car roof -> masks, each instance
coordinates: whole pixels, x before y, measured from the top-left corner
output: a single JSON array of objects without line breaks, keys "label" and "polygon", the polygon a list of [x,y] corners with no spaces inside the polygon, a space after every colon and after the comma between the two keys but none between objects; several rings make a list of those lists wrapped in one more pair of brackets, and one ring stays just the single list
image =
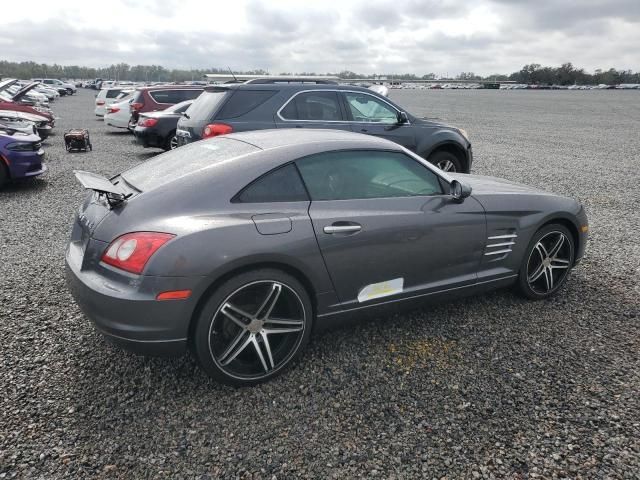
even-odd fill
[{"label": "car roof", "polygon": [[175,84],[177,85],[162,85],[140,86],[135,89],[141,91],[143,90],[147,91],[152,90],[158,90],[177,89],[200,90],[204,89],[202,85],[181,85]]},{"label": "car roof", "polygon": [[304,83],[233,83],[209,85],[205,87],[205,91],[218,91],[226,89],[233,90],[275,90],[279,91],[284,90],[294,91],[317,90],[340,90],[361,91],[365,93],[376,93],[371,90],[361,86],[330,83],[314,83],[306,82]]},{"label": "car roof", "polygon": [[300,147],[312,144],[339,142],[345,144],[344,148],[381,148],[397,150],[401,149],[398,144],[381,138],[348,131],[324,129],[299,129],[283,129],[257,130],[228,134],[227,138],[241,141],[252,145],[262,150],[268,150],[285,147]]}]

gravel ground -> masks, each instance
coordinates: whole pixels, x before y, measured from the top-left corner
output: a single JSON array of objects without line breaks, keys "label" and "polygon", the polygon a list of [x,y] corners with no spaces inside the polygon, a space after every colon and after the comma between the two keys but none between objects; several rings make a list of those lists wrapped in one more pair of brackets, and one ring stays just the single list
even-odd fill
[{"label": "gravel ground", "polygon": [[[77,168],[110,175],[150,158],[155,153],[131,144],[129,134],[110,131],[93,116],[92,92],[82,90],[74,97],[60,99],[53,107],[61,118],[46,147],[49,172],[44,178],[0,191],[0,331],[2,347],[0,385],[0,478],[192,478],[452,478],[640,478],[640,248],[635,236],[640,230],[638,181],[640,116],[639,92],[393,91],[391,96],[415,114],[440,117],[470,131],[475,151],[474,173],[496,175],[577,197],[587,206],[592,234],[586,257],[557,298],[532,304],[506,291],[373,319],[316,335],[299,364],[277,380],[252,389],[231,389],[207,379],[191,358],[155,359],[133,356],[106,343],[77,308],[64,285],[63,256],[74,211],[84,194],[70,172]],[[61,132],[72,127],[89,127],[95,151],[89,154],[65,154]]]}]

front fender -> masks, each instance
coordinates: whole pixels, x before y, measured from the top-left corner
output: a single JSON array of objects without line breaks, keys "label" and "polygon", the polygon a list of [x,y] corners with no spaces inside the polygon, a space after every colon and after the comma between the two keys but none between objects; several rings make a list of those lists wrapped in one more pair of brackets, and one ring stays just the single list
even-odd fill
[{"label": "front fender", "polygon": [[470,146],[470,143],[460,134],[451,129],[439,128],[434,131],[428,138],[422,140],[418,143],[417,152],[424,158],[428,158],[428,156],[439,148],[446,145],[451,145],[457,148],[462,152],[466,152]]}]

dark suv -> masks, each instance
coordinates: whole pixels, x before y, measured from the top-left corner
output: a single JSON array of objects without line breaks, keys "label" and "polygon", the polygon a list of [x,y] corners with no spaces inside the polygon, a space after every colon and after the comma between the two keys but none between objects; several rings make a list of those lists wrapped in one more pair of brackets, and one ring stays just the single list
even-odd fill
[{"label": "dark suv", "polygon": [[387,98],[367,88],[320,81],[312,83],[263,79],[255,79],[244,83],[219,85],[207,87],[178,122],[176,134],[179,145],[232,132],[277,128],[322,128],[346,130],[387,138],[417,153],[445,171],[469,172],[472,164],[472,148],[465,131],[437,121],[422,119],[413,116]]}]

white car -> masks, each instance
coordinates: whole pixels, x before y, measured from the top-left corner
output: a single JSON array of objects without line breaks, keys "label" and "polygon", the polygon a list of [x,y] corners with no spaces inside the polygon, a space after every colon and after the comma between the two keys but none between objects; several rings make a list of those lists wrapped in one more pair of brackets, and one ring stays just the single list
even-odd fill
[{"label": "white car", "polygon": [[132,89],[125,89],[122,87],[112,87],[108,88],[102,88],[96,96],[95,105],[95,116],[104,116],[106,112],[106,108],[110,105],[120,100],[122,93],[128,94],[132,92]]},{"label": "white car", "polygon": [[72,94],[76,93],[77,89],[74,84],[64,82],[58,79],[44,78],[46,79],[31,79],[34,81],[42,83],[49,87],[58,88],[63,88],[67,90],[68,94]]},{"label": "white car", "polygon": [[106,108],[106,112],[104,116],[104,120],[107,125],[118,128],[129,128],[130,115],[131,117],[129,106],[133,99],[133,94],[129,94],[114,103],[113,103]]}]

